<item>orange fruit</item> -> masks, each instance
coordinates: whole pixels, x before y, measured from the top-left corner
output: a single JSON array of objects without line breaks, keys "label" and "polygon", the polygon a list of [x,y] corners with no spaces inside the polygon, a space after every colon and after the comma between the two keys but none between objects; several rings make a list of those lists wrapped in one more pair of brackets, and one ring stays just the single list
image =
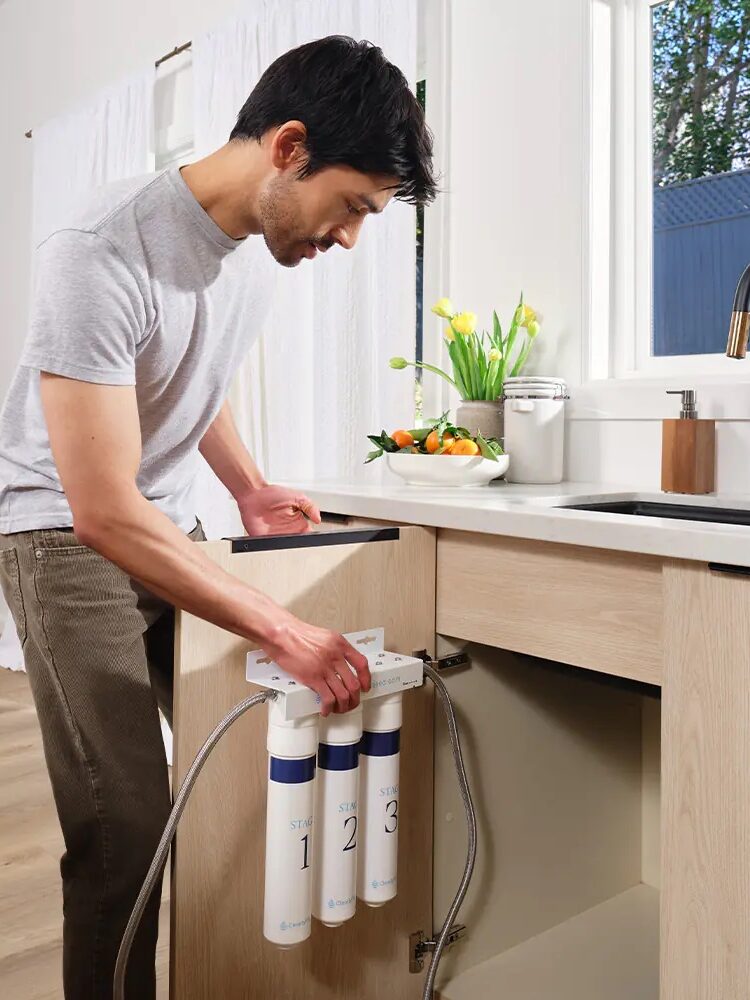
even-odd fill
[{"label": "orange fruit", "polygon": [[453,455],[478,455],[480,451],[478,444],[474,441],[470,439],[460,439],[455,441],[451,448],[450,453]]},{"label": "orange fruit", "polygon": [[444,434],[441,441],[436,430],[432,430],[425,440],[425,446],[427,451],[432,454],[436,452],[442,447],[448,448],[452,445],[455,439],[450,434]]},{"label": "orange fruit", "polygon": [[428,452],[432,454],[436,452],[440,447],[440,440],[436,430],[432,430],[426,438],[425,441],[425,447]]},{"label": "orange fruit", "polygon": [[414,444],[414,439],[410,432],[401,429],[394,431],[391,435],[392,438],[400,448],[408,447]]}]

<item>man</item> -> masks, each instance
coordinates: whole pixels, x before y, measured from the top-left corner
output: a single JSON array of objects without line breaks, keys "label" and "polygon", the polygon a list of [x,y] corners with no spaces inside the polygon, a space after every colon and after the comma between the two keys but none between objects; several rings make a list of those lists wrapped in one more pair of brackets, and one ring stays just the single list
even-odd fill
[{"label": "man", "polygon": [[[424,204],[435,196],[430,137],[421,110],[401,73],[371,44],[331,36],[285,54],[268,69],[244,105],[228,143],[198,163],[99,189],[69,227],[55,232],[38,248],[37,279],[30,333],[0,420],[0,579],[17,627],[43,733],[45,753],[66,847],[61,864],[64,894],[64,986],[67,1000],[110,998],[114,963],[122,932],[169,812],[170,796],[156,702],[171,720],[173,607],[182,608],[258,644],[295,677],[321,694],[324,714],[353,708],[370,682],[366,659],[340,635],[301,621],[266,596],[223,572],[190,541],[204,537],[188,500],[199,451],[236,500],[248,534],[304,531],[321,516],[308,497],[267,483],[240,440],[225,398],[234,371],[248,349],[263,306],[266,260],[292,267],[335,245],[352,250],[366,215],[382,212],[393,197]],[[147,1000],[155,995],[154,962],[159,894],[155,893],[131,954],[127,997]],[[261,235],[271,255],[257,253]]]}]

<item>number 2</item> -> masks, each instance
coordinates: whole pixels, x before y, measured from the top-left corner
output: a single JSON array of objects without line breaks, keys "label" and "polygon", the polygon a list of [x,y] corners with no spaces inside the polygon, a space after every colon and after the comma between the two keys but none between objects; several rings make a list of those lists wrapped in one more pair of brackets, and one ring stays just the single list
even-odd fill
[{"label": "number 2", "polygon": [[357,818],[356,816],[350,816],[345,821],[344,826],[345,830],[347,826],[351,821],[354,825],[353,830],[349,841],[343,850],[346,852],[356,848]]}]

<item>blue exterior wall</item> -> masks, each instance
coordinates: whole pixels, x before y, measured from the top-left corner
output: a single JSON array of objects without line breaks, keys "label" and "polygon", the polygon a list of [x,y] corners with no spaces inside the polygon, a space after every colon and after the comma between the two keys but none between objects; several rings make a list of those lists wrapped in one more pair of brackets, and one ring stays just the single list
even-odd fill
[{"label": "blue exterior wall", "polygon": [[732,303],[737,280],[750,260],[750,170],[743,170],[654,189],[653,343],[653,354],[657,356],[684,354],[721,353],[725,351]]}]

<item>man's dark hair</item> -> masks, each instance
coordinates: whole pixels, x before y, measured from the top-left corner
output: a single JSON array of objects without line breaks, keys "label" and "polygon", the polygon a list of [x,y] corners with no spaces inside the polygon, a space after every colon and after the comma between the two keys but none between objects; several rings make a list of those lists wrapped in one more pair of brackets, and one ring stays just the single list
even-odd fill
[{"label": "man's dark hair", "polygon": [[309,176],[330,165],[345,165],[367,174],[385,174],[397,178],[395,197],[415,205],[433,201],[437,187],[432,165],[432,138],[420,106],[401,71],[385,58],[381,49],[366,41],[358,41],[346,36],[330,36],[303,45],[282,55],[267,68],[240,112],[229,140],[260,140],[268,130],[291,120],[301,120],[307,128],[307,160],[299,177]]}]

